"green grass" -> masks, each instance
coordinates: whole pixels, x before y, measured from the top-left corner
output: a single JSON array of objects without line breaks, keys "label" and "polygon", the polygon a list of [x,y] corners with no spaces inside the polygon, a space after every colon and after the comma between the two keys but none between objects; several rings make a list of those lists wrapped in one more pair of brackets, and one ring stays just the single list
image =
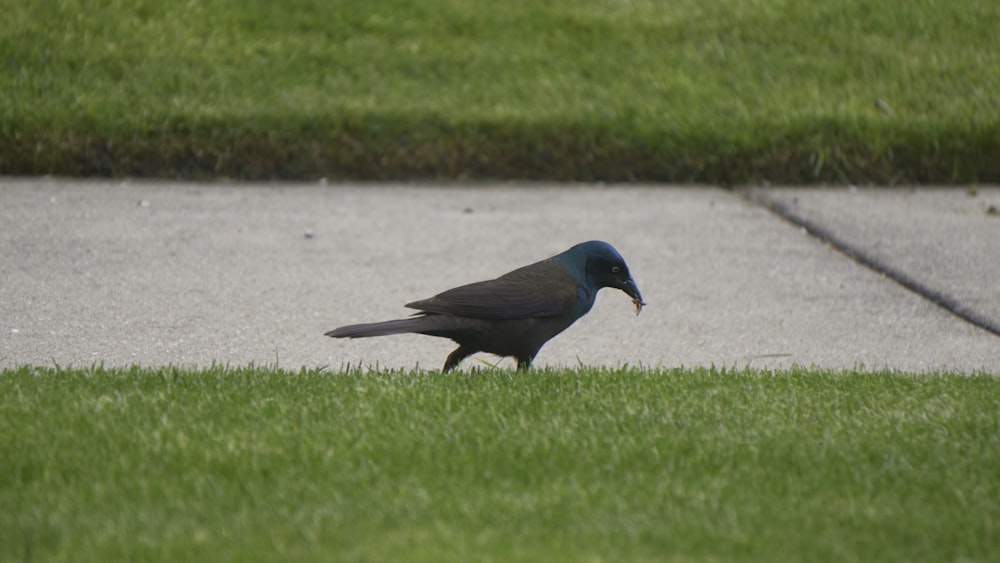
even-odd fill
[{"label": "green grass", "polygon": [[572,180],[660,180],[736,183],[767,179],[777,182],[1000,182],[1000,53],[995,36],[1000,6],[995,0],[911,0],[807,2],[780,0],[567,0],[495,3],[478,0],[382,1],[165,1],[0,0],[0,173],[259,178],[522,178]]},{"label": "green grass", "polygon": [[833,372],[800,369],[778,372],[689,369],[585,369],[520,373],[493,370],[445,375],[435,372],[287,372],[262,368],[50,369],[28,367],[0,372],[0,561],[788,561],[996,561],[1000,548],[1000,377]]}]

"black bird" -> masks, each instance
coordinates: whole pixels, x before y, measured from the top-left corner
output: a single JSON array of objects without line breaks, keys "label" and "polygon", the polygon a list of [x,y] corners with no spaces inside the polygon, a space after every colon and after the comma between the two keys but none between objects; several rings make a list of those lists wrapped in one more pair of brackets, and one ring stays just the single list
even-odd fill
[{"label": "black bird", "polygon": [[623,258],[610,244],[602,241],[590,241],[578,244],[556,256],[514,270],[495,279],[456,287],[430,298],[409,303],[404,306],[419,311],[408,318],[340,327],[324,334],[336,338],[353,338],[415,333],[450,338],[460,346],[446,358],[442,371],[448,372],[468,356],[479,351],[516,358],[518,371],[528,369],[539,350],[546,342],[567,328],[592,309],[598,289],[609,287],[620,289],[632,298],[637,315],[645,304]]}]

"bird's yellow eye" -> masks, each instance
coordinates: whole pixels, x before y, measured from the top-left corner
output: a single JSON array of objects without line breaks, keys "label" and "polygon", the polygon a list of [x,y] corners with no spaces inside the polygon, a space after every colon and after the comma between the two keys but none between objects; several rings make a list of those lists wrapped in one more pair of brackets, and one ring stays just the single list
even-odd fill
[{"label": "bird's yellow eye", "polygon": [[613,266],[611,270],[612,270],[613,273],[617,273],[620,272],[621,268],[620,267],[616,265],[617,266]]}]

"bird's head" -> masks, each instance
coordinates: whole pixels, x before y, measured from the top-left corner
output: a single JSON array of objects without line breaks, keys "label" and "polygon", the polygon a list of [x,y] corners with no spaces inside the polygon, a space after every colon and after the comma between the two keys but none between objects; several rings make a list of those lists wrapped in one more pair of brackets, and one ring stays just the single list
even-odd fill
[{"label": "bird's head", "polygon": [[596,290],[605,287],[616,288],[626,293],[633,300],[637,315],[644,305],[641,294],[635,282],[632,278],[628,267],[623,258],[610,244],[602,241],[588,241],[574,246],[556,257],[560,261],[564,263],[571,272],[579,281]]}]

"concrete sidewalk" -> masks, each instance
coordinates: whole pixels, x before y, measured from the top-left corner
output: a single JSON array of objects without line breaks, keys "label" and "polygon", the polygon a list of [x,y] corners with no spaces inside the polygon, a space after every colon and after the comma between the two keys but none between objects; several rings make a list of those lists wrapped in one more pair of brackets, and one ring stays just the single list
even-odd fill
[{"label": "concrete sidewalk", "polygon": [[[354,365],[438,368],[454,346],[450,341],[416,335],[345,341],[324,337],[323,332],[344,324],[397,318],[411,313],[401,305],[463,283],[491,278],[589,239],[607,239],[625,256],[648,304],[638,318],[621,292],[603,291],[592,312],[542,348],[535,365],[608,365],[785,367],[795,364],[823,367],[1000,373],[1000,337],[989,330],[1000,321],[1000,188],[980,188],[974,197],[961,189],[881,190],[780,189],[744,194],[702,187],[507,185],[452,186],[256,184],[207,184],[0,178],[0,365],[143,365],[276,364],[286,368]],[[802,224],[869,263],[886,266],[878,272],[809,234]],[[937,304],[891,279],[901,275],[944,305]]]}]

